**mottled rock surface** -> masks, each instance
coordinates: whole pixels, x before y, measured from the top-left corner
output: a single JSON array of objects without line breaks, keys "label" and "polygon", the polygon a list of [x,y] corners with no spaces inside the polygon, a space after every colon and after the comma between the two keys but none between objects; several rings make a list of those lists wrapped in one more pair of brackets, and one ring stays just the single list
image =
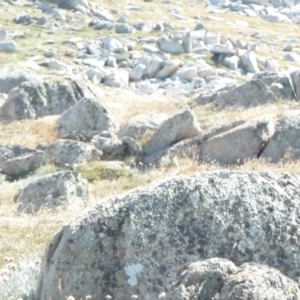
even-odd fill
[{"label": "mottled rock surface", "polygon": [[174,116],[163,122],[157,130],[152,136],[148,143],[146,145],[144,150],[146,156],[171,145],[172,144],[191,137],[198,135],[200,132],[200,127],[193,112],[191,110],[187,110]]},{"label": "mottled rock surface", "polygon": [[62,171],[53,174],[44,176],[33,181],[23,188],[19,190],[17,194],[14,197],[14,201],[18,203],[18,211],[29,213],[35,213],[42,209],[48,209],[61,208],[75,210],[82,208],[89,197],[89,190],[87,181],[81,177],[77,172]]},{"label": "mottled rock surface", "polygon": [[0,120],[10,121],[24,119],[33,119],[49,115],[60,115],[83,97],[90,94],[87,88],[74,80],[68,79],[62,79],[58,80],[35,80],[23,82],[17,87],[11,90],[6,101],[0,109]]},{"label": "mottled rock surface", "polygon": [[116,299],[130,300],[132,295],[138,295],[139,299],[156,300],[159,294],[169,289],[188,264],[213,257],[226,258],[238,265],[248,262],[264,264],[277,269],[293,280],[299,276],[300,258],[298,246],[300,238],[300,228],[299,224],[300,176],[287,174],[277,175],[267,173],[218,171],[178,177],[169,180],[157,182],[147,187],[135,190],[126,195],[113,197],[100,202],[91,210],[62,228],[54,237],[47,249],[43,260],[36,295],[39,300],[62,299],[71,294],[77,299],[89,295],[96,299],[104,299],[107,293]]},{"label": "mottled rock surface", "polygon": [[267,85],[262,82],[263,81],[253,79],[239,86],[218,98],[214,102],[216,106],[221,109],[225,107],[248,107],[260,105],[272,101],[277,101],[274,95]]},{"label": "mottled rock surface", "polygon": [[85,139],[89,140],[95,135],[100,133],[103,131],[115,130],[118,128],[118,124],[116,120],[112,114],[102,105],[97,101],[91,98],[84,97],[62,115],[57,121],[60,126],[61,135],[66,138],[79,139]]},{"label": "mottled rock surface", "polygon": [[45,149],[45,151],[48,163],[52,163],[56,165],[62,166],[67,165],[73,166],[74,164],[78,164],[85,163],[101,159],[102,152],[98,150],[91,144],[70,140],[60,139],[48,145]]},{"label": "mottled rock surface", "polygon": [[205,300],[210,300],[218,294],[224,284],[224,282],[228,277],[231,274],[237,271],[237,267],[230,261],[226,259],[213,258],[202,261],[195,262],[190,264],[188,268],[181,274],[179,280],[173,284],[173,285],[166,295],[165,300],[192,300],[196,299]]},{"label": "mottled rock surface", "polygon": [[295,111],[292,113],[288,113],[282,118],[277,121],[276,129],[274,134],[268,142],[261,156],[262,157],[267,159],[274,163],[276,163],[287,155],[291,158],[296,159],[300,158],[300,111]]},{"label": "mottled rock surface", "polygon": [[200,261],[190,264],[187,270],[182,273],[179,280],[175,282],[172,288],[163,299],[168,300],[212,300],[216,299],[227,300],[257,300],[261,299],[270,300],[281,300],[298,299],[300,296],[300,292],[298,283],[290,279],[275,269],[267,266],[254,263],[244,263],[240,267],[236,267],[230,260],[217,258],[212,258],[202,261]]},{"label": "mottled rock surface", "polygon": [[275,131],[275,115],[267,115],[262,117],[248,121],[243,124],[221,134],[214,136],[206,141],[203,147],[203,154],[202,159],[205,161],[215,161],[224,164],[230,164],[240,162],[260,156],[266,144]]}]

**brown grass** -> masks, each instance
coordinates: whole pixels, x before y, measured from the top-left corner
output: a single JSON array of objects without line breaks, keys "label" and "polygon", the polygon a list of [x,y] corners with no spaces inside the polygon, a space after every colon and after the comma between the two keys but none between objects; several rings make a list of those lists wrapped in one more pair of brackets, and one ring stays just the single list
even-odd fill
[{"label": "brown grass", "polygon": [[55,122],[49,122],[42,119],[37,120],[30,120],[16,121],[6,124],[0,124],[0,145],[15,144],[35,148],[38,144],[43,143],[50,143],[54,141],[58,138],[57,126]]}]

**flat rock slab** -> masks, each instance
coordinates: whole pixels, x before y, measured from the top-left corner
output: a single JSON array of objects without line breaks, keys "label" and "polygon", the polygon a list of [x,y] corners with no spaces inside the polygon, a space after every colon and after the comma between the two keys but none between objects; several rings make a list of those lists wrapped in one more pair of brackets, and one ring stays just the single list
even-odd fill
[{"label": "flat rock slab", "polygon": [[300,176],[288,174],[279,175],[268,173],[217,171],[177,177],[169,180],[160,181],[122,196],[116,196],[102,201],[92,209],[62,228],[54,237],[47,248],[43,259],[36,292],[36,298],[41,300],[56,299],[63,299],[71,295],[79,299],[89,295],[94,299],[104,299],[108,294],[114,299],[131,299],[131,295],[138,295],[138,299],[147,300],[158,299],[158,295],[168,290],[190,263],[214,257],[231,259],[235,265],[240,265],[246,262],[253,262],[270,266],[277,269],[290,278],[295,279],[299,278],[300,258],[298,246],[300,239],[300,226],[297,222],[300,216],[299,208],[300,192]]}]

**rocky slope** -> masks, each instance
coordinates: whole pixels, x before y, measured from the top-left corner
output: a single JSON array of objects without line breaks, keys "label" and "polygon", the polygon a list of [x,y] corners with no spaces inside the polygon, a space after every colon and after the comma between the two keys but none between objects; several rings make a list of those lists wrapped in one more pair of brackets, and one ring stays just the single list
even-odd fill
[{"label": "rocky slope", "polygon": [[[0,198],[3,203],[13,202],[11,215],[19,219],[26,215],[79,213],[87,206],[89,210],[62,228],[48,246],[43,259],[35,296],[39,300],[74,298],[101,299],[262,299],[299,299],[298,204],[300,177],[290,174],[221,171],[172,178],[131,192],[127,195],[95,200],[98,204],[90,209],[95,180],[112,182],[123,176],[134,182],[146,174],[154,174],[154,178],[171,177],[161,173],[167,162],[176,163],[176,175],[185,161],[231,169],[242,167],[252,160],[282,164],[288,159],[296,163],[300,157],[300,109],[300,57],[299,40],[300,4],[291,0],[246,0],[238,1],[220,0],[200,1],[142,0],[128,1],[47,0],[41,1],[5,0],[0,3],[0,191],[13,190],[12,196]],[[40,128],[48,128],[40,141],[30,142],[25,139]],[[6,288],[12,272],[2,272],[0,267],[0,290]],[[31,124],[29,135],[25,136],[26,124]],[[0,215],[6,217],[8,212],[0,208]],[[51,170],[43,174],[43,168]]]}]

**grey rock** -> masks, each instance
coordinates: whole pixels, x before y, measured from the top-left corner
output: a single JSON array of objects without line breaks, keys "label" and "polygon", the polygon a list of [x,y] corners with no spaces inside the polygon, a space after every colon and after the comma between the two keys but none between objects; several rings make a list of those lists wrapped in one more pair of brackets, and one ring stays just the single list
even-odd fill
[{"label": "grey rock", "polygon": [[216,99],[214,101],[215,106],[220,109],[226,107],[248,107],[260,105],[268,102],[277,100],[274,95],[270,88],[265,84],[259,80],[251,80],[222,95]]},{"label": "grey rock", "polygon": [[178,70],[174,76],[177,76],[183,79],[191,81],[195,78],[198,77],[198,69],[196,65],[191,65],[193,66],[186,65],[188,66],[184,66],[179,70]]},{"label": "grey rock", "polygon": [[35,151],[37,150],[26,147],[17,145],[0,145],[0,170],[2,167],[3,163],[8,160],[19,156],[25,156],[23,155],[33,154],[37,152]]},{"label": "grey rock", "polygon": [[251,120],[230,130],[215,136],[207,140],[204,146],[202,160],[210,162],[216,162],[227,165],[228,164],[242,163],[246,160],[251,159],[255,157],[259,157],[262,151],[275,130],[275,117],[272,115],[267,115],[257,119]]},{"label": "grey rock", "polygon": [[144,69],[143,76],[145,76],[147,78],[151,78],[156,76],[157,72],[162,68],[163,63],[163,59],[156,55],[152,55],[151,58],[151,59],[147,65],[145,71]]},{"label": "grey rock", "polygon": [[246,51],[245,53],[240,56],[240,58],[242,65],[245,69],[247,72],[254,73],[258,73],[260,72],[259,68],[257,64],[257,61],[255,52],[251,51]]},{"label": "grey rock", "polygon": [[151,113],[146,113],[144,114],[140,114],[134,117],[127,121],[125,125],[121,128],[118,134],[120,138],[127,136],[137,140],[141,139],[154,133],[164,121],[165,121],[170,117],[166,114],[162,113],[157,114]]},{"label": "grey rock", "polygon": [[[299,253],[297,245],[299,226],[297,222],[299,215],[298,205],[300,197],[300,179],[298,175],[248,172],[217,171],[176,177],[169,180],[159,181],[147,187],[135,190],[125,195],[112,197],[100,202],[92,209],[63,227],[53,238],[47,248],[43,258],[35,297],[41,300],[62,299],[71,294],[78,299],[83,298],[88,294],[97,299],[104,299],[108,293],[115,299],[128,299],[137,294],[140,300],[157,299],[160,294],[172,288],[172,284],[190,263],[215,257],[231,259],[235,265],[253,262],[275,268],[291,279],[298,280]],[[227,282],[237,291],[246,286],[254,289],[268,285],[267,279],[259,283],[263,272],[270,280],[274,279],[273,290],[293,285],[284,284],[288,279],[281,277],[282,281],[265,267],[261,272],[254,270],[252,279],[248,280],[246,276],[238,276],[243,271],[233,274],[236,278]],[[238,299],[239,293],[226,298],[224,293],[230,289],[220,287],[223,299]],[[295,257],[291,261],[285,257]],[[299,291],[290,289],[290,293]],[[254,276],[259,275],[257,281]]]},{"label": "grey rock", "polygon": [[225,281],[219,296],[219,300],[228,300],[226,299],[236,300],[240,299],[240,295],[247,295],[248,298],[253,299],[282,300],[297,299],[300,295],[299,285],[296,281],[292,280],[277,270],[266,265],[251,263],[245,263],[240,266],[237,271],[227,277]]},{"label": "grey rock", "polygon": [[38,20],[37,18],[36,24],[41,26],[46,24],[47,22],[47,20],[45,16],[42,17],[41,16]]},{"label": "grey rock", "polygon": [[264,65],[265,69],[266,70],[272,72],[278,72],[278,65],[275,59],[271,58],[267,58]]},{"label": "grey rock", "polygon": [[240,60],[238,56],[234,55],[235,56],[226,57],[223,62],[223,64],[227,67],[232,70],[237,70],[239,65],[239,62]]},{"label": "grey rock", "polygon": [[274,134],[267,143],[266,147],[262,153],[261,157],[264,158],[273,163],[276,163],[282,159],[286,156],[288,156],[287,158],[297,159],[300,158],[300,144],[299,140],[300,118],[300,113],[297,112],[287,114],[277,122],[276,129]]},{"label": "grey rock", "polygon": [[95,29],[98,30],[112,30],[114,27],[114,23],[109,21],[100,21],[102,20],[98,21],[96,25],[95,24]]},{"label": "grey rock", "polygon": [[166,62],[162,64],[162,69],[157,73],[155,77],[157,78],[164,79],[168,77],[174,72],[177,70],[180,64],[180,62],[175,60],[167,62]]},{"label": "grey rock", "polygon": [[104,155],[111,157],[119,156],[123,156],[125,153],[125,147],[122,142],[122,140],[118,139],[116,135],[112,133],[107,131],[103,131],[103,132],[97,135],[93,136],[92,140],[91,138],[91,143],[98,149],[102,151]]},{"label": "grey rock", "polygon": [[186,53],[185,52],[185,48],[183,44],[183,39],[177,38],[170,39],[166,37],[161,37],[157,42],[159,49],[167,53],[174,54]]},{"label": "grey rock", "polygon": [[116,23],[115,26],[115,32],[119,34],[125,34],[134,33],[134,29],[130,24],[124,23]]},{"label": "grey rock", "polygon": [[30,153],[11,158],[6,160],[2,165],[2,173],[11,177],[15,179],[26,175],[32,172],[36,169],[42,165],[46,163],[45,157],[45,153],[44,152],[39,150],[35,150],[34,153]]},{"label": "grey rock", "polygon": [[300,63],[300,56],[298,54],[292,53],[288,53],[284,55],[284,60],[289,61]]},{"label": "grey rock", "polygon": [[151,154],[157,151],[167,147],[174,143],[178,142],[185,139],[198,135],[200,132],[200,128],[198,123],[193,112],[189,109],[172,117],[167,120],[161,124],[157,131],[153,134],[151,138],[144,148],[144,153],[146,156]]},{"label": "grey rock", "polygon": [[[68,109],[83,97],[91,95],[91,93],[87,87],[77,81],[70,79],[66,79],[54,80],[49,78],[48,80],[34,80],[23,82],[17,87],[11,90],[5,103],[0,109],[0,119],[12,121],[12,120],[31,119],[49,115],[56,115],[61,114]],[[22,81],[23,77],[21,75],[16,81]],[[15,78],[13,76],[11,84],[13,83]]]},{"label": "grey rock", "polygon": [[292,79],[290,75],[284,72],[282,73],[278,72],[261,72],[263,73],[256,74],[254,78],[260,80],[269,86],[271,86],[276,83],[278,83],[283,87],[281,95],[278,95],[278,98],[290,100],[291,99],[295,99],[296,95]]},{"label": "grey rock", "polygon": [[187,269],[181,274],[179,280],[174,283],[170,291],[169,290],[164,300],[178,300],[209,299],[213,299],[219,292],[228,278],[232,273],[236,273],[238,269],[234,264],[234,263],[226,259],[216,258],[213,258],[202,261],[195,262],[190,264]]},{"label": "grey rock", "polygon": [[66,111],[58,118],[57,122],[60,127],[60,135],[66,138],[90,140],[93,136],[103,131],[110,130],[115,130],[118,128],[118,124],[113,115],[104,107],[97,101],[90,98],[84,97]]},{"label": "grey rock", "polygon": [[108,37],[104,39],[103,38],[102,44],[102,48],[107,50],[111,52],[118,52],[123,51],[124,47],[122,43],[118,40],[113,38]]},{"label": "grey rock", "polygon": [[30,15],[24,14],[20,14],[18,15],[14,18],[14,22],[17,24],[21,24],[28,25],[34,22],[34,21]]},{"label": "grey rock", "polygon": [[300,100],[300,73],[297,69],[296,71],[293,71],[290,75],[290,79],[291,77],[292,84],[294,88],[295,95],[295,99]]},{"label": "grey rock", "polygon": [[0,42],[0,52],[3,51],[1,52],[11,53],[15,52],[17,48],[17,44],[13,41],[11,41],[7,40],[9,41],[4,41]]},{"label": "grey rock", "polygon": [[149,69],[150,68],[150,64],[152,60],[151,56],[147,55],[143,55],[139,60],[135,66],[132,70],[130,74],[130,79],[134,81],[139,81],[143,76],[147,68]]},{"label": "grey rock", "polygon": [[121,138],[122,142],[125,148],[125,155],[138,155],[142,153],[142,148],[140,144],[134,139],[130,137],[126,136],[125,136]]},{"label": "grey rock", "polygon": [[149,33],[153,30],[153,26],[151,22],[147,21],[143,22],[140,22],[136,24],[135,23],[135,27],[136,29],[145,33]]},{"label": "grey rock", "polygon": [[13,200],[18,203],[18,212],[25,212],[31,214],[43,209],[54,209],[56,208],[72,210],[77,210],[82,208],[89,198],[89,190],[87,181],[78,174],[70,171],[64,171],[45,176],[34,180],[26,186],[18,191]]},{"label": "grey rock", "polygon": [[45,153],[42,151],[16,145],[2,145],[0,148],[0,169],[2,169],[2,173],[16,178],[23,176],[33,171],[44,163],[45,163]]},{"label": "grey rock", "polygon": [[48,163],[54,164],[59,166],[63,166],[67,165],[71,167],[79,164],[93,162],[91,161],[96,161],[101,159],[102,152],[98,150],[91,144],[70,140],[60,139],[48,145],[44,150],[46,154],[46,158]]},{"label": "grey rock", "polygon": [[214,55],[222,54],[229,55],[233,55],[237,54],[237,51],[234,49],[229,48],[221,45],[217,45],[213,46],[210,50],[210,52]]}]

